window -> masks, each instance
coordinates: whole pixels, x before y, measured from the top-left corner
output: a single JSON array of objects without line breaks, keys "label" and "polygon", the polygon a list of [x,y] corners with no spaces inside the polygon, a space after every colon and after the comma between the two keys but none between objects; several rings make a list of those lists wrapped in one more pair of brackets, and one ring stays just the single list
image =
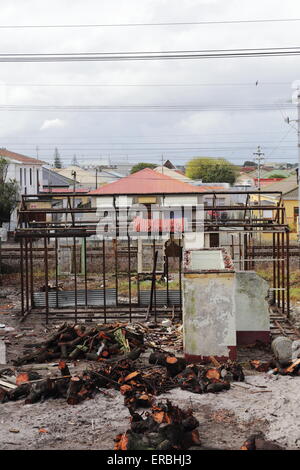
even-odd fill
[{"label": "window", "polygon": [[294,223],[297,223],[297,219],[299,214],[299,208],[296,206],[294,206]]},{"label": "window", "polygon": [[32,170],[30,167],[29,171],[30,185],[31,187],[32,185]]},{"label": "window", "polygon": [[20,168],[20,185],[22,188],[22,168]]},{"label": "window", "polygon": [[24,168],[24,184],[26,187],[26,168]]},{"label": "window", "polygon": [[39,192],[39,171],[37,168],[36,172],[37,180],[37,189]]}]

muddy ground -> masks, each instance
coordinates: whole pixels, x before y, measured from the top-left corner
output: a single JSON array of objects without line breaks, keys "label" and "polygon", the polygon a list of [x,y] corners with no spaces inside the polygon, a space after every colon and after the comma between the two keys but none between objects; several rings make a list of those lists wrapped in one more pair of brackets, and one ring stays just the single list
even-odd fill
[{"label": "muddy ground", "polygon": [[[300,413],[298,404],[300,377],[276,377],[263,373],[255,373],[247,367],[249,359],[267,359],[271,357],[269,349],[257,347],[239,348],[239,360],[244,364],[246,375],[246,383],[234,383],[230,390],[217,394],[198,395],[177,389],[167,394],[157,397],[157,401],[169,399],[183,408],[192,408],[200,423],[199,432],[204,448],[238,450],[245,439],[252,433],[261,431],[269,438],[288,449],[300,449]],[[67,405],[64,399],[50,400],[40,403],[24,405],[24,401],[12,402],[0,404],[0,449],[113,449],[115,436],[129,428],[129,413],[123,402],[124,397],[114,390],[105,390],[106,394],[100,393],[93,399],[87,400],[76,406]],[[8,332],[0,331],[0,339],[5,340],[7,349],[7,367],[11,365],[13,360],[23,354],[26,344],[37,342],[44,339],[58,326],[57,322],[46,326],[42,317],[35,315],[29,316],[24,323],[19,323],[20,301],[20,293],[18,287],[5,285],[0,288],[0,323],[15,329]],[[82,370],[86,364],[78,363],[72,366],[72,372]],[[60,375],[55,367],[52,371],[44,371],[43,374]]]}]

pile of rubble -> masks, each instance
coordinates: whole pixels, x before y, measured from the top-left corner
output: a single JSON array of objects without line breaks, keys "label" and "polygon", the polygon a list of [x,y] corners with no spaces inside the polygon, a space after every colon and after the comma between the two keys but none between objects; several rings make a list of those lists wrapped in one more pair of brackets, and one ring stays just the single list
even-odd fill
[{"label": "pile of rubble", "polygon": [[[197,393],[214,393],[229,389],[231,381],[244,381],[244,375],[241,366],[230,362],[222,366],[213,358],[214,367],[192,364],[188,365],[183,357],[177,357],[174,352],[162,350],[159,344],[158,333],[147,327],[117,323],[109,325],[101,325],[88,329],[83,325],[74,325],[64,324],[51,336],[42,343],[26,344],[27,353],[14,362],[15,370],[8,368],[0,371],[0,402],[24,400],[26,405],[49,399],[64,398],[69,405],[75,405],[100,393],[108,396],[110,387],[117,390],[124,396],[124,404],[128,409],[131,416],[131,428],[124,435],[116,437],[116,449],[186,449],[200,443],[197,427],[199,423],[192,415],[191,411],[183,411],[169,402],[156,404],[155,397],[178,387]],[[58,359],[57,365],[60,376],[43,376],[36,371],[40,365]],[[88,360],[82,372],[71,373],[73,366]],[[145,417],[136,412],[140,408],[149,409]],[[160,333],[166,338],[165,329]]]},{"label": "pile of rubble", "polygon": [[[201,446],[198,430],[199,423],[190,410],[183,410],[168,401],[164,403],[157,402],[157,396],[179,387],[197,394],[210,393],[217,393],[230,389],[232,382],[244,382],[244,373],[240,364],[230,361],[220,365],[215,358],[211,356],[211,365],[189,364],[170,347],[164,351],[160,346],[158,332],[154,333],[151,328],[121,323],[91,327],[65,324],[42,343],[26,345],[26,354],[16,360],[13,367],[0,370],[0,402],[23,400],[26,405],[49,399],[63,398],[70,405],[76,405],[99,394],[110,396],[110,389],[116,389],[124,398],[124,404],[128,409],[131,419],[130,429],[115,438],[115,450],[184,450],[196,446]],[[268,371],[281,374],[300,375],[300,358],[295,358],[284,361],[274,353],[275,360],[267,362],[250,361],[251,366],[258,371]],[[260,436],[252,436],[242,445],[241,450],[258,450],[262,448],[275,448],[277,444],[270,443]],[[56,373],[42,374],[39,370],[43,365]],[[55,367],[47,362],[57,359]],[[160,326],[162,336],[166,331]]]},{"label": "pile of rubble", "polygon": [[118,450],[186,450],[193,446],[201,446],[198,429],[199,422],[193,415],[191,410],[184,411],[177,407],[167,400],[166,404],[160,403],[151,407],[151,412],[147,413],[145,419],[139,414],[129,409],[131,413],[131,427],[126,433],[116,436],[115,441],[116,443],[114,449]]},{"label": "pile of rubble", "polygon": [[112,357],[128,353],[128,357],[136,359],[143,350],[143,346],[144,338],[143,334],[132,331],[128,326],[116,323],[112,325],[101,325],[87,330],[84,325],[71,325],[65,324],[60,327],[58,331],[43,343],[31,344],[26,345],[26,348],[35,348],[34,352],[25,355],[14,362],[16,366],[34,362],[41,363],[48,361],[52,361],[59,358],[73,360],[80,359],[84,359],[96,361],[106,360]]}]

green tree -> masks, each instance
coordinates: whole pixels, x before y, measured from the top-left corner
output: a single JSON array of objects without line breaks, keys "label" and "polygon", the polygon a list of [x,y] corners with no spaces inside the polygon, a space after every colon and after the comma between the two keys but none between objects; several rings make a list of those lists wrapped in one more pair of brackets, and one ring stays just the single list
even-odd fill
[{"label": "green tree", "polygon": [[7,160],[1,157],[0,160],[0,225],[1,227],[3,222],[9,222],[11,213],[17,205],[19,198],[19,189],[16,180],[12,180],[6,181],[7,172],[8,164]]},{"label": "green tree", "polygon": [[157,165],[156,164],[141,162],[136,164],[131,168],[131,172],[130,173],[132,174],[139,171],[144,169],[147,168],[153,169],[157,167]]},{"label": "green tree", "polygon": [[235,168],[231,163],[224,159],[211,158],[207,157],[198,157],[200,158],[195,158],[189,161],[186,167],[186,176],[192,179],[201,179],[204,183],[219,182],[224,182],[232,184],[235,182],[236,176],[236,172]]},{"label": "green tree", "polygon": [[57,148],[55,148],[54,153],[54,168],[62,168],[62,164],[61,159],[59,152]]}]

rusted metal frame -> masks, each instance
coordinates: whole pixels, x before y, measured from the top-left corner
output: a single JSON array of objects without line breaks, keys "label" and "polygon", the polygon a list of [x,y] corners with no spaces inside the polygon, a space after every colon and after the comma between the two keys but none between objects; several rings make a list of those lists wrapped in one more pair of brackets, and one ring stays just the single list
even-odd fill
[{"label": "rusted metal frame", "polygon": [[[248,204],[250,197],[249,199],[249,194],[247,194],[245,205],[246,206],[248,206]],[[244,221],[246,218],[247,210],[246,212],[245,210],[244,215]]]},{"label": "rusted metal frame", "polygon": [[231,234],[231,251],[232,259],[233,261],[235,256],[234,249],[234,236],[235,235]]},{"label": "rusted metal frame", "polygon": [[59,239],[55,238],[55,276],[56,294],[56,308],[58,308],[58,240]]},{"label": "rusted metal frame", "polygon": [[182,321],[182,314],[183,310],[182,305],[182,245],[180,240],[179,243],[179,244],[181,248],[179,259],[179,286],[180,304],[180,318]]},{"label": "rusted metal frame", "polygon": [[284,250],[285,242],[285,233],[282,233],[281,236],[282,241],[281,246],[281,257],[282,259],[281,264],[281,268],[282,286],[282,313],[285,314],[285,258],[284,260],[285,254]]},{"label": "rusted metal frame", "polygon": [[167,287],[167,304],[169,307],[169,260],[168,256],[166,256],[165,263],[166,271]]},{"label": "rusted metal frame", "polygon": [[[53,320],[64,319],[64,320],[69,319],[74,320],[74,316],[71,312],[51,311],[51,317]],[[168,309],[170,310],[166,311],[166,309],[160,309],[157,313],[157,318],[166,318],[167,313],[169,317],[172,318],[174,312],[176,318],[180,319],[180,314],[179,310]],[[107,315],[105,319],[109,321],[111,320],[115,320],[127,322],[129,318],[128,314],[121,317],[118,312],[113,312],[117,315]],[[132,313],[132,320],[142,321],[145,315],[145,310]],[[85,319],[90,318],[85,311],[78,313],[77,319]],[[100,312],[101,313],[95,313],[92,318],[94,320],[104,320],[104,315]]]},{"label": "rusted metal frame", "polygon": [[83,239],[83,243],[84,261],[84,277],[85,295],[85,304],[86,308],[88,306],[87,289],[88,288],[87,283],[87,244],[86,246],[87,242],[86,237],[84,237]]},{"label": "rusted metal frame", "polygon": [[128,243],[128,277],[129,301],[129,317],[130,323],[132,320],[132,300],[131,281],[131,259],[130,242],[130,238],[128,234],[127,245]]},{"label": "rusted metal frame", "polygon": [[[19,211],[21,216],[22,215],[27,215],[31,213],[39,213],[50,214],[54,213],[60,214],[58,213],[67,214],[73,214],[80,213],[84,214],[95,213],[97,212],[97,208],[74,208],[70,207],[68,208],[50,208],[28,209],[22,209]],[[68,202],[69,200],[68,196],[67,198]]]},{"label": "rusted metal frame", "polygon": [[248,247],[247,238],[247,234],[244,234],[244,261],[245,259],[244,264],[244,269],[245,271],[248,270],[248,260],[247,262],[248,254]]},{"label": "rusted metal frame", "polygon": [[34,304],[33,294],[34,290],[34,281],[33,262],[33,252],[32,243],[32,239],[29,240],[30,258],[30,297],[31,295],[30,301],[31,309],[33,308]]},{"label": "rusted metal frame", "polygon": [[289,245],[290,247],[289,240],[290,236],[289,229],[287,229],[286,236],[286,287],[287,307],[287,316],[289,319],[290,315],[290,256]]},{"label": "rusted metal frame", "polygon": [[26,312],[30,311],[29,310],[29,275],[28,256],[28,240],[29,239],[25,238],[25,291],[26,295],[25,299],[26,303]]},{"label": "rusted metal frame", "polygon": [[140,304],[140,274],[138,271],[137,276],[137,297],[138,301],[137,302],[139,306]]},{"label": "rusted metal frame", "polygon": [[[66,197],[75,198],[81,195],[87,194],[89,192],[78,193],[70,192],[66,193],[62,192],[60,193],[44,193],[30,194],[22,195],[22,199],[25,202],[30,202],[31,199],[36,199],[37,197],[42,198],[50,199],[48,198]],[[258,194],[258,190],[250,191],[241,191],[237,190],[235,191],[222,191],[222,194],[230,195],[234,194],[247,195],[254,195]],[[259,194],[275,194],[279,195],[283,193],[277,190],[277,191],[273,190],[271,191],[265,190],[261,190]],[[199,195],[218,195],[221,193],[218,191],[210,191],[200,192],[199,190]],[[157,193],[149,193],[149,195],[157,195]],[[133,192],[133,196],[139,196],[139,193],[134,194]]]},{"label": "rusted metal frame", "polygon": [[[118,313],[122,318],[129,314],[128,303],[124,303],[117,309],[111,306],[111,307],[107,306],[107,314]],[[83,310],[79,309],[77,310],[78,314],[85,314],[87,315],[100,313],[102,314],[103,312],[99,306],[92,308],[90,306],[88,310],[84,309]],[[72,315],[74,320],[73,310],[70,306],[69,308],[60,309],[57,311],[54,310],[50,313],[63,314],[61,315],[68,314]],[[139,307],[136,303],[132,310],[132,313],[145,313],[145,310],[147,310],[147,307]],[[158,305],[157,312],[167,312],[172,313],[174,308],[170,306],[167,308]],[[179,311],[179,305],[175,306],[175,311]]]},{"label": "rusted metal frame", "polygon": [[[117,237],[114,241],[115,249],[115,280],[116,298],[116,305],[118,305],[118,285],[119,281],[118,276],[118,242]],[[139,288],[139,279],[138,281],[138,290]]]},{"label": "rusted metal frame", "polygon": [[277,302],[277,293],[276,288],[277,284],[276,273],[276,262],[275,258],[276,254],[276,237],[274,232],[272,235],[272,249],[273,267],[273,280],[272,284],[274,291],[273,289],[274,300],[276,304]]},{"label": "rusted metal frame", "polygon": [[281,279],[280,260],[279,262],[280,254],[280,235],[278,232],[276,235],[277,254],[277,287],[278,289],[277,304],[280,309],[281,306]]},{"label": "rusted metal frame", "polygon": [[253,258],[252,265],[252,269],[255,270],[255,246],[253,237],[253,233],[251,231],[250,236],[252,244],[252,260]]},{"label": "rusted metal frame", "polygon": [[76,237],[73,237],[73,260],[74,278],[74,299],[75,303],[74,308],[74,319],[76,323],[77,321],[77,307],[78,309],[77,300],[77,269],[76,250]]},{"label": "rusted metal frame", "polygon": [[105,256],[105,240],[103,237],[102,244],[102,275],[103,283],[104,295],[103,299],[104,307],[104,322],[105,324],[107,320],[106,316],[106,277],[105,273],[106,269]]},{"label": "rusted metal frame", "polygon": [[[268,210],[272,209],[278,212],[284,210],[284,207],[279,206],[261,205],[238,206],[231,205],[217,205],[213,206],[204,206],[203,209],[205,211],[211,211],[213,208],[220,211],[237,211],[260,210]],[[59,213],[73,214],[80,213],[97,213],[97,208],[74,208],[60,208],[56,209],[52,208],[29,209],[19,210],[20,214],[27,215],[31,213],[46,213],[44,214]],[[222,195],[224,194],[222,191]]]},{"label": "rusted metal frame", "polygon": [[23,318],[25,314],[24,303],[24,269],[23,262],[24,258],[23,253],[23,239],[20,239],[20,269],[21,287],[21,314]]},{"label": "rusted metal frame", "polygon": [[75,208],[74,207],[75,198],[74,200],[74,197],[72,201],[73,203],[73,208],[71,205],[71,201],[69,197],[67,199],[69,207],[71,211],[72,225],[75,226],[75,223],[74,212],[73,212]]},{"label": "rusted metal frame", "polygon": [[[280,217],[280,213],[278,209],[281,208],[283,208],[282,201],[282,193],[281,193],[277,204],[276,211],[276,216],[275,220],[279,223]],[[285,208],[284,209],[285,211]]]},{"label": "rusted metal frame", "polygon": [[239,268],[241,271],[242,267],[242,260],[241,262],[242,256],[242,244],[241,239],[241,235],[240,231],[238,235],[239,241]]},{"label": "rusted metal frame", "polygon": [[157,320],[157,308],[156,285],[156,271],[157,265],[158,251],[156,250],[156,246],[155,239],[153,239],[153,251],[155,260],[154,263],[155,267],[153,280],[154,282],[153,289],[154,307],[154,317],[155,323]]},{"label": "rusted metal frame", "polygon": [[155,290],[156,284],[156,269],[157,263],[158,251],[155,250],[155,241],[154,238],[152,243],[153,257],[153,262],[152,277],[150,295],[150,299],[148,312],[150,313],[151,312],[153,307],[153,302],[154,294],[155,292],[155,302],[154,300],[155,308],[156,310],[156,294]]},{"label": "rusted metal frame", "polygon": [[[73,227],[56,227],[54,231],[51,232],[51,238],[55,238],[57,236],[65,237],[69,237],[73,236],[72,231],[79,237],[84,236],[88,236],[96,234],[96,225],[93,227],[81,226],[80,225]],[[285,229],[286,224],[253,223],[247,222],[243,223],[236,221],[227,222],[229,221],[223,223],[218,221],[218,226],[227,228],[234,227],[264,228],[270,231],[272,227],[272,229]],[[16,234],[17,238],[24,236],[40,237],[48,234],[49,230],[53,230],[46,227],[38,227],[34,228],[30,227],[27,229],[17,229]],[[206,229],[212,226],[217,225],[206,219],[204,222],[204,226]],[[139,232],[141,235],[145,234],[146,236],[149,232]]]},{"label": "rusted metal frame", "polygon": [[48,324],[49,316],[49,307],[48,288],[48,241],[47,237],[44,237],[44,254],[45,274],[45,302],[46,308],[45,306],[46,318],[46,324]]}]

